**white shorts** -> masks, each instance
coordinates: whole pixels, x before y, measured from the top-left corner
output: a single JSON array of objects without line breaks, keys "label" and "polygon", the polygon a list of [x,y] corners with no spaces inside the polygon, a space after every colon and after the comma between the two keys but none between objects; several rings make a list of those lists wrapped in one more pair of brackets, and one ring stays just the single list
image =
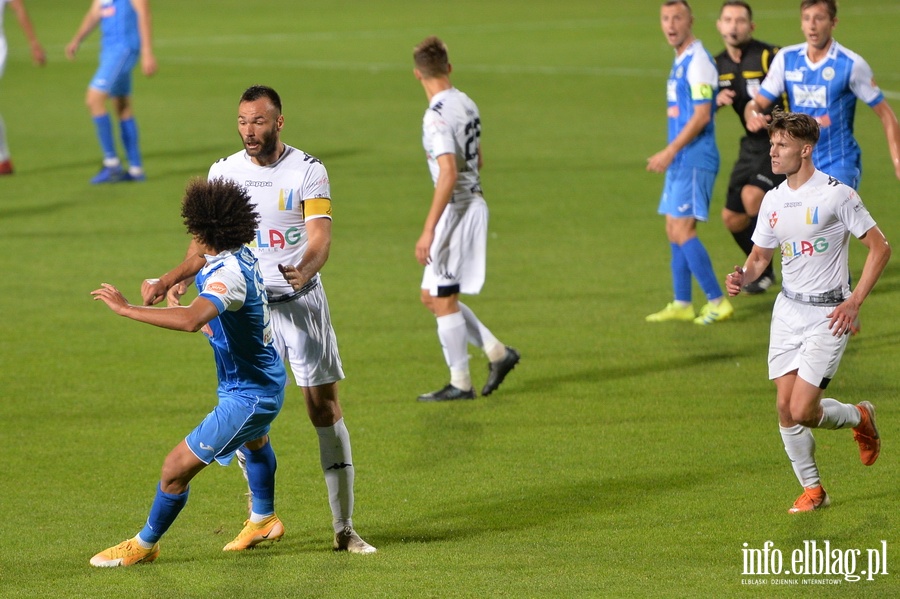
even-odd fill
[{"label": "white shorts", "polygon": [[271,321],[273,326],[275,347],[279,354],[288,364],[298,387],[313,387],[338,381],[344,377],[335,334],[332,325],[326,296],[321,281],[307,294],[287,302],[270,304]]},{"label": "white shorts", "polygon": [[476,197],[463,204],[448,204],[435,229],[435,238],[431,247],[431,263],[425,267],[421,287],[428,290],[432,296],[446,297],[456,293],[478,295],[485,281],[488,210],[486,203],[482,197]]},{"label": "white shorts", "polygon": [[773,308],[768,359],[769,378],[773,380],[797,369],[800,378],[824,390],[837,370],[850,336],[846,335],[834,336],[829,328],[829,318],[826,316],[834,311],[835,306],[822,306],[806,304],[792,300],[779,293]]}]

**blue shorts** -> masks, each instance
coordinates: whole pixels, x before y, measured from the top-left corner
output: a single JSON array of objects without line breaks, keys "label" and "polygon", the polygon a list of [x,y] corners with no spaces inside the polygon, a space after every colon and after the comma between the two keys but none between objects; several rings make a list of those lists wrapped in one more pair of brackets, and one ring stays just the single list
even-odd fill
[{"label": "blue shorts", "polygon": [[203,463],[208,464],[215,460],[222,465],[228,465],[232,459],[235,451],[245,443],[263,437],[268,433],[271,423],[278,414],[283,404],[284,394],[283,390],[276,396],[257,396],[246,394],[219,392],[219,405],[185,438],[188,447]]},{"label": "blue shorts", "polygon": [[658,210],[659,214],[667,215],[677,218],[686,218],[691,217],[699,221],[707,221],[709,216],[709,208],[717,172],[693,167],[670,167],[666,172],[665,183]]},{"label": "blue shorts", "polygon": [[107,50],[102,50],[100,54],[99,67],[90,83],[89,87],[105,93],[112,97],[126,97],[132,94],[132,80],[131,73],[139,58],[139,52],[128,48],[115,47]]}]

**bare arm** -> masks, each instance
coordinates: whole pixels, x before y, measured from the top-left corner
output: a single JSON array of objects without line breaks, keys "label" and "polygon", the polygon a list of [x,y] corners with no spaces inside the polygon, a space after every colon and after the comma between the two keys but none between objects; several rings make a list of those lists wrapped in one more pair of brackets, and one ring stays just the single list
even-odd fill
[{"label": "bare arm", "polygon": [[[204,255],[206,249],[194,239],[192,239],[183,262],[173,269],[163,275],[158,279],[148,279],[143,282],[141,292],[144,305],[155,305],[165,298],[169,290],[184,281],[186,283],[178,289],[177,297],[184,294],[185,290],[190,284],[195,276],[206,263]],[[178,303],[174,301],[169,303]]]},{"label": "bare arm", "polygon": [[415,251],[418,262],[424,266],[431,262],[430,249],[433,241],[436,226],[446,207],[452,198],[452,194],[458,177],[455,154],[441,154],[437,159],[440,169],[437,181],[435,185],[431,206],[425,221],[422,234],[416,244]]},{"label": "bare arm", "polygon": [[153,50],[152,39],[152,18],[149,0],[130,0],[138,18],[138,27],[141,43],[141,51],[142,71],[145,76],[151,76],[156,72],[158,67]]},{"label": "bare arm", "polygon": [[900,126],[897,117],[886,100],[882,100],[879,104],[875,105],[873,109],[880,119],[885,132],[892,161],[896,177],[900,180]]},{"label": "bare arm", "polygon": [[29,42],[34,63],[39,66],[43,66],[46,62],[46,55],[44,50],[37,38],[31,20],[24,4],[23,0],[10,0],[10,6],[17,16],[18,21],[25,35]]},{"label": "bare arm", "polygon": [[305,222],[308,239],[307,246],[299,265],[279,265],[279,269],[287,282],[291,285],[294,290],[299,290],[320,271],[329,258],[332,233],[332,219],[323,217],[309,220]]},{"label": "bare arm", "polygon": [[876,226],[870,229],[859,239],[869,249],[860,278],[850,297],[841,304],[829,315],[830,321],[829,327],[835,335],[847,334],[853,331],[853,326],[859,314],[860,307],[875,285],[891,256],[891,247],[879,228]]},{"label": "bare arm", "polygon": [[96,27],[99,23],[101,18],[100,7],[100,0],[93,0],[92,4],[85,15],[79,28],[74,36],[65,49],[65,54],[69,60],[74,60],[79,47],[83,41]]},{"label": "bare arm", "polygon": [[156,308],[145,306],[137,306],[129,304],[122,294],[114,286],[104,283],[101,288],[93,291],[92,295],[95,300],[102,300],[114,313],[137,321],[172,330],[191,332],[196,332],[218,315],[218,311],[214,303],[204,297],[198,297],[188,306],[178,306],[162,308]]},{"label": "bare arm", "polygon": [[664,173],[674,159],[676,154],[700,134],[712,118],[712,103],[695,104],[694,113],[680,133],[665,148],[648,159],[647,170],[653,172]]},{"label": "bare arm", "polygon": [[766,112],[770,109],[773,103],[761,94],[757,94],[755,98],[745,105],[744,115],[748,131],[755,132],[766,128],[771,118]]},{"label": "bare arm", "polygon": [[727,293],[731,296],[737,296],[741,291],[744,281],[755,281],[760,277],[773,258],[775,249],[771,248],[763,248],[754,244],[750,254],[747,258],[743,267],[735,266],[733,271],[726,276],[725,284]]}]

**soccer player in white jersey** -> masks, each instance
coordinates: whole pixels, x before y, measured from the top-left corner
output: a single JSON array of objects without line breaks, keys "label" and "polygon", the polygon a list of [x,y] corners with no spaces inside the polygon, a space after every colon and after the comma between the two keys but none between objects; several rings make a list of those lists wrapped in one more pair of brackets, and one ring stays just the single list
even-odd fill
[{"label": "soccer player in white jersey", "polygon": [[247,549],[265,541],[278,541],[285,531],[274,510],[276,458],[267,434],[283,403],[286,372],[274,346],[270,317],[258,262],[245,245],[254,239],[258,216],[247,193],[233,182],[196,179],[187,186],[182,206],[182,216],[197,245],[204,253],[205,264],[196,277],[199,295],[189,306],[159,308],[130,305],[117,289],[108,283],[91,293],[118,315],[163,328],[188,332],[203,331],[212,347],[217,369],[219,403],[209,415],[169,453],[164,462],[158,487],[146,524],[136,536],[96,554],[89,562],[96,567],[127,566],[154,561],[160,553],[159,542],[187,502],[192,478],[214,461],[227,466],[239,447],[246,451],[248,480],[254,494],[251,515],[240,534],[223,549],[227,551]]},{"label": "soccer player in white jersey", "polygon": [[900,180],[900,124],[874,79],[872,69],[862,57],[839,44],[831,35],[838,22],[836,0],[801,0],[801,26],[807,42],[784,48],[776,55],[757,95],[744,109],[748,131],[757,131],[765,127],[769,117],[762,113],[783,93],[787,92],[792,110],[812,115],[820,125],[821,135],[812,159],[817,168],[857,190],[862,172],[861,151],[853,135],[854,118],[857,99],[866,103],[878,115],[884,129],[896,176]]},{"label": "soccer player in white jersey", "polygon": [[485,397],[496,390],[521,358],[517,351],[499,341],[468,306],[459,301],[459,294],[479,294],[485,279],[488,209],[482,194],[479,171],[483,163],[480,144],[481,122],[477,106],[469,97],[450,83],[451,66],[446,45],[437,37],[431,36],[419,43],[413,50],[414,74],[424,88],[429,104],[423,120],[423,144],[434,185],[431,205],[415,249],[416,258],[424,268],[420,300],[436,316],[438,336],[450,374],[450,382],[440,390],[420,395],[418,401],[443,401],[474,399],[475,394],[469,370],[467,346],[470,342],[484,351],[489,361],[489,374],[481,393]]},{"label": "soccer player in white jersey", "polygon": [[[664,215],[666,235],[670,245],[673,300],[661,310],[645,317],[647,322],[690,321],[700,325],[707,325],[731,318],[734,308],[724,295],[714,271],[709,254],[697,234],[697,221],[708,221],[710,199],[719,166],[719,153],[716,145],[714,115],[718,76],[714,60],[692,32],[693,16],[686,0],[667,0],[660,8],[660,26],[675,55],[667,82],[667,146],[647,159],[647,171],[665,174],[664,187],[657,213]],[[707,299],[699,315],[695,314],[692,302],[692,277],[697,280]]]},{"label": "soccer player in white jersey", "polygon": [[[274,88],[253,85],[243,93],[239,102],[238,129],[244,149],[213,164],[209,172],[209,179],[223,177],[241,184],[250,195],[261,218],[255,241],[250,247],[259,260],[271,311],[277,349],[290,366],[296,383],[302,390],[309,417],[318,435],[321,465],[324,473],[333,520],[335,550],[361,554],[373,553],[377,550],[354,531],[352,520],[354,501],[354,472],[349,434],[338,398],[337,383],[344,375],[326,297],[319,274],[329,255],[332,225],[330,183],[326,169],[320,160],[281,141],[280,133],[284,123],[281,100]],[[169,292],[169,303],[177,301],[200,264],[196,249],[192,245],[185,262],[156,281],[145,281],[142,291],[145,304],[157,303]]]},{"label": "soccer player in white jersey", "polygon": [[[803,491],[788,512],[805,512],[828,506],[830,499],[822,486],[816,461],[812,428],[836,429],[852,428],[863,465],[872,465],[880,453],[880,438],[876,427],[874,406],[866,400],[854,406],[821,396],[836,372],[851,333],[855,331],[860,308],[884,270],[892,249],[854,189],[815,168],[812,159],[820,128],[810,115],[775,111],[769,130],[773,172],[788,178],[765,195],[753,238],[754,246],[743,267],[738,267],[726,277],[726,288],[730,296],[738,295],[745,280],[755,280],[771,261],[776,250],[781,254],[783,285],[773,307],[768,358],[769,378],[775,381],[780,430],[784,446]],[[869,250],[860,277],[852,293],[849,285],[848,242],[851,233]]]},{"label": "soccer player in white jersey", "polygon": [[[43,66],[46,62],[46,54],[37,38],[23,0],[0,0],[0,79],[3,75],[7,57],[7,42],[3,28],[4,10],[7,3],[16,14],[19,23],[29,43],[33,61],[37,66]],[[6,136],[6,130],[2,115],[0,115],[0,175],[9,175],[13,173],[13,168]]]}]

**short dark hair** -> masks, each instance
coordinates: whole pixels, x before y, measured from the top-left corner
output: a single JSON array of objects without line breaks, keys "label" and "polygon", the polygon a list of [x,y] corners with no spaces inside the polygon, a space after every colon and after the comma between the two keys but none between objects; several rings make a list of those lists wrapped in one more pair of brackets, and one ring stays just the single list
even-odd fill
[{"label": "short dark hair", "polygon": [[754,20],[753,19],[753,12],[751,6],[746,2],[742,0],[726,0],[722,5],[720,12],[720,16],[724,8],[731,6],[743,8],[747,10],[750,21]]},{"label": "short dark hair", "polygon": [[776,132],[781,132],[793,138],[814,146],[818,142],[820,134],[820,129],[818,124],[814,118],[807,114],[795,112],[787,112],[777,109],[772,114],[772,119],[768,127],[768,132],[770,137]]},{"label": "short dark hair", "polygon": [[443,76],[449,74],[449,56],[446,44],[439,38],[435,36],[429,36],[413,48],[413,57],[415,66],[423,76],[427,78]]},{"label": "short dark hair", "polygon": [[282,113],[282,104],[279,94],[271,87],[260,85],[254,85],[245,90],[242,95],[239,103],[250,102],[263,98],[268,98],[276,109],[279,115]]},{"label": "short dark hair", "polygon": [[209,181],[202,178],[193,178],[187,185],[182,203],[181,215],[188,231],[202,244],[218,252],[239,247],[254,240],[259,217],[249,196],[245,189],[233,181],[220,178]]},{"label": "short dark hair", "polygon": [[670,6],[681,5],[685,6],[690,14],[692,15],[692,10],[690,6],[686,0],[667,0],[661,5],[664,7]]},{"label": "short dark hair", "polygon": [[838,9],[837,0],[802,0],[800,7],[801,12],[811,7],[821,4],[825,5],[832,20],[836,18]]}]

